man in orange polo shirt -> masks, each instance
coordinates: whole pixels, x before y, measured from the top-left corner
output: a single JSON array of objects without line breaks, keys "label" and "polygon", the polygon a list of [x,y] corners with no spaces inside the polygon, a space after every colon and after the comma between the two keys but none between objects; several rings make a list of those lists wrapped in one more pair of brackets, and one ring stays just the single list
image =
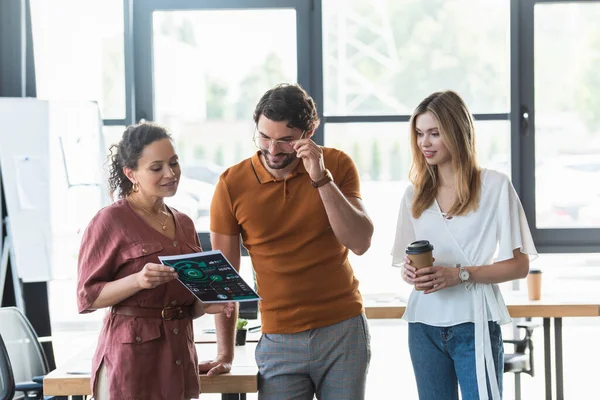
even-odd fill
[{"label": "man in orange polo shirt", "polygon": [[[339,150],[318,146],[311,138],[320,122],[314,101],[298,84],[282,84],[266,92],[257,104],[254,114],[256,128],[253,139],[259,151],[254,156],[226,170],[221,176],[216,188],[211,207],[211,239],[213,249],[219,249],[237,269],[240,264],[240,236],[250,255],[256,275],[257,287],[262,300],[260,306],[263,333],[256,350],[256,358],[259,369],[259,400],[313,399],[315,393],[319,399],[364,399],[366,375],[370,358],[369,333],[357,280],[348,259],[349,249],[359,256],[369,249],[374,227],[360,199],[358,170],[348,155]],[[231,369],[236,318],[217,317],[216,322],[218,341],[218,355],[213,361],[202,363],[199,367],[211,375],[227,372]]]}]

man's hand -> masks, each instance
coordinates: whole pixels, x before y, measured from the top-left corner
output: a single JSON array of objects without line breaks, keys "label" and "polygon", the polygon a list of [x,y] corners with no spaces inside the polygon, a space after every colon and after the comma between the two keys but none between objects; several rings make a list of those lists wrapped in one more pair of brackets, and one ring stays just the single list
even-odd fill
[{"label": "man's hand", "polygon": [[325,169],[322,148],[310,139],[301,139],[294,142],[294,149],[297,153],[297,157],[302,159],[305,168],[309,175],[310,179],[314,182],[321,180],[325,175]]},{"label": "man's hand", "polygon": [[227,373],[231,371],[232,358],[230,359],[223,356],[218,356],[213,360],[203,361],[199,363],[199,369],[200,373],[205,373],[209,376],[215,376],[221,374]]}]

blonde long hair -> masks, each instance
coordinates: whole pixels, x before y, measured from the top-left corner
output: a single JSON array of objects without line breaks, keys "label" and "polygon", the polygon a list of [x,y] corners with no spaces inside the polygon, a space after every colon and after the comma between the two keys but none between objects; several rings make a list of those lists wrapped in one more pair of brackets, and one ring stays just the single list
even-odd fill
[{"label": "blonde long hair", "polygon": [[437,121],[441,140],[447,148],[452,158],[452,166],[455,172],[455,185],[457,197],[456,201],[448,212],[449,216],[465,215],[471,211],[477,210],[480,194],[481,171],[476,159],[475,133],[473,119],[463,99],[454,91],[446,91],[432,93],[418,105],[410,119],[410,126],[412,161],[409,177],[414,186],[414,196],[411,209],[414,218],[419,218],[424,211],[434,202],[437,192],[439,183],[438,174],[438,167],[429,165],[417,143],[416,121],[417,117],[427,112],[431,112]]}]

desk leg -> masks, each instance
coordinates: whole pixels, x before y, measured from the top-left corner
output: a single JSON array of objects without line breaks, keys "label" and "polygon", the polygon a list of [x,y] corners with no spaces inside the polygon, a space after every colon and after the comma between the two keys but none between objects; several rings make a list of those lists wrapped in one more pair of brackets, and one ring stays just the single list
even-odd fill
[{"label": "desk leg", "polygon": [[562,318],[554,318],[554,323],[555,353],[555,358],[556,380],[556,386],[557,400],[564,400],[563,379],[563,360],[562,337]]},{"label": "desk leg", "polygon": [[239,394],[222,394],[222,400],[246,400],[246,393],[241,393]]},{"label": "desk leg", "polygon": [[551,360],[551,337],[550,322],[550,318],[543,318],[544,340],[544,348],[545,370],[545,386],[546,400],[552,400],[552,383]]}]

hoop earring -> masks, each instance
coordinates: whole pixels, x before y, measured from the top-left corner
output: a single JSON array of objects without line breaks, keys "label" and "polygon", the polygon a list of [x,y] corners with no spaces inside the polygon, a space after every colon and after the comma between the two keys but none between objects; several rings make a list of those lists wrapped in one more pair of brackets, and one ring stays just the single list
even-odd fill
[{"label": "hoop earring", "polygon": [[138,183],[134,183],[133,186],[133,187],[132,191],[136,193],[139,192],[139,187]]}]

